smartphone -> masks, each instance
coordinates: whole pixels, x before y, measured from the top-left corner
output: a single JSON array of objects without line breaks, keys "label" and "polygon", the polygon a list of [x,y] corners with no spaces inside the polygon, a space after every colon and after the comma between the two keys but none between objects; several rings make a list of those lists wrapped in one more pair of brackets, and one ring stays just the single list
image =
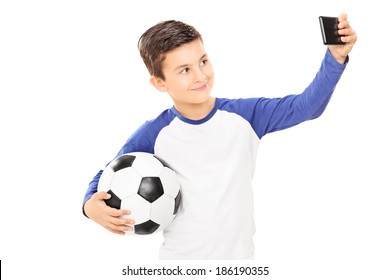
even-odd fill
[{"label": "smartphone", "polygon": [[346,44],[340,40],[342,36],[338,34],[338,24],[339,22],[337,17],[335,17],[319,16],[319,19],[321,30],[324,45],[343,45]]}]

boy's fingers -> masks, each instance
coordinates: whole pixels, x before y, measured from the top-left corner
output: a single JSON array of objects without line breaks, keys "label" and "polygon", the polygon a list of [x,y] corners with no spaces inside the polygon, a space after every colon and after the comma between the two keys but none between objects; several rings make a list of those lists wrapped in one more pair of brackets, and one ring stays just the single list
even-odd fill
[{"label": "boy's fingers", "polygon": [[112,229],[108,227],[106,227],[107,230],[113,233],[121,235],[125,235],[125,232],[123,231]]},{"label": "boy's fingers", "polygon": [[129,231],[133,231],[134,229],[134,227],[129,225],[124,225],[120,226],[110,225],[111,226],[107,226],[106,229],[114,233],[121,234],[121,235],[125,234],[125,232]]},{"label": "boy's fingers", "polygon": [[347,19],[347,14],[343,13],[341,14],[340,14],[338,18],[340,22],[341,22]]},{"label": "boy's fingers", "polygon": [[110,208],[110,210],[109,215],[113,217],[119,217],[129,215],[131,214],[131,211],[126,209],[120,209]]},{"label": "boy's fingers", "polygon": [[354,32],[352,28],[344,28],[346,29],[341,29],[338,31],[339,35],[341,35],[345,36],[354,34]]},{"label": "boy's fingers", "polygon": [[98,192],[96,192],[94,196],[95,196],[96,199],[101,200],[105,200],[110,198],[112,196],[109,193],[102,191]]},{"label": "boy's fingers", "polygon": [[126,226],[134,224],[134,220],[130,219],[123,219],[117,218],[113,218],[111,222],[113,222],[111,223],[117,226],[121,226],[124,225]]}]

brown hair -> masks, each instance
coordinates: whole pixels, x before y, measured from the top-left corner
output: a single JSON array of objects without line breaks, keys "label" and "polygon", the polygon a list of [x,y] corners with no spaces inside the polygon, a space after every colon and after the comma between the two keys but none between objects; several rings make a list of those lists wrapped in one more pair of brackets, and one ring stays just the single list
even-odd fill
[{"label": "brown hair", "polygon": [[184,44],[191,42],[197,39],[203,40],[200,34],[194,27],[179,21],[170,20],[168,21],[164,21],[157,24],[148,29],[140,38],[138,42],[138,47],[141,56],[151,76],[152,75],[158,77],[164,80],[165,78],[162,70],[163,62],[165,58],[165,54],[170,51],[179,47]]}]

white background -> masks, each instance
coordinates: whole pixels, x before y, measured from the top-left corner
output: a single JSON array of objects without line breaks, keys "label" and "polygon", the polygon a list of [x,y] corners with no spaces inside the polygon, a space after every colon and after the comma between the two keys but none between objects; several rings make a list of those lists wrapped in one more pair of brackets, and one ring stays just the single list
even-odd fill
[{"label": "white background", "polygon": [[[128,265],[135,268],[140,265],[152,268],[181,264],[188,267],[213,268],[218,265],[270,266],[271,274],[268,279],[390,279],[390,242],[389,115],[389,89],[388,16],[383,1],[248,1],[101,1],[0,1],[0,119],[1,123],[0,168],[0,255],[3,279],[125,279],[120,270]],[[170,99],[150,86],[147,71],[138,53],[137,42],[140,35],[149,27],[162,20],[177,19],[195,26],[203,35],[205,45],[216,72],[216,82],[213,95],[220,97],[277,97],[300,92],[309,84],[319,67],[326,50],[322,42],[318,20],[319,15],[336,16],[346,11],[359,39],[350,55],[350,62],[325,113],[318,119],[287,130],[268,135],[261,141],[256,175],[254,179],[257,231],[255,236],[256,260],[252,262],[158,262],[158,250],[163,238],[159,235],[143,237],[116,236],[84,217],[81,211],[83,196],[92,178],[118,151],[132,132],[146,120],[152,118],[171,105]]]}]

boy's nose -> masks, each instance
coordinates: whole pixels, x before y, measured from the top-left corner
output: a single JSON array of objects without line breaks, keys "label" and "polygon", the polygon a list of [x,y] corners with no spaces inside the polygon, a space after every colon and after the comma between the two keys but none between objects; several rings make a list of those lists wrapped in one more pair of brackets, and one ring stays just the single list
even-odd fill
[{"label": "boy's nose", "polygon": [[201,82],[205,81],[207,76],[199,69],[198,69],[196,73],[195,80],[194,78],[194,83]]}]

